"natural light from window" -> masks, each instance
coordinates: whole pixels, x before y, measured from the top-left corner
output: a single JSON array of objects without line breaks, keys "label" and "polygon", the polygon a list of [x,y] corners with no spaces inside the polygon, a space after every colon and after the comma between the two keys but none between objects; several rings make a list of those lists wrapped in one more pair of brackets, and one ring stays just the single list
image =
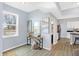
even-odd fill
[{"label": "natural light from window", "polygon": [[3,36],[4,38],[11,37],[18,36],[18,21],[19,23],[18,19],[18,15],[14,13],[5,11],[3,13],[4,17],[3,28]]}]

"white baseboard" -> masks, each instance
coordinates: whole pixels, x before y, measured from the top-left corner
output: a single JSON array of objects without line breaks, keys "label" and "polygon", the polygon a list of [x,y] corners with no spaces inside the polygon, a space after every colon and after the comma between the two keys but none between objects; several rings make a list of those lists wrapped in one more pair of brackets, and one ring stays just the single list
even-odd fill
[{"label": "white baseboard", "polygon": [[28,43],[24,43],[19,45],[18,45],[7,49],[2,51],[2,53],[15,48],[22,46],[27,44]]},{"label": "white baseboard", "polygon": [[49,51],[52,49],[44,47],[43,48]]},{"label": "white baseboard", "polygon": [[56,41],[52,43],[54,44],[53,45],[57,44],[57,41]]},{"label": "white baseboard", "polygon": [[70,39],[66,37],[65,37],[61,37],[61,39]]}]

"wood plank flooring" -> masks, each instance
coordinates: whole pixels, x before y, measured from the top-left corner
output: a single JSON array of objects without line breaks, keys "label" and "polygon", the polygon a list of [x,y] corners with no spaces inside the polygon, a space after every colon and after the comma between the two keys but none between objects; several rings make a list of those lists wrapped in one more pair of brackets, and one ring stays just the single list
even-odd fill
[{"label": "wood plank flooring", "polygon": [[57,44],[52,46],[52,47],[51,51],[45,50],[46,49],[38,50],[34,50],[30,47],[32,46],[27,45],[29,46],[25,45],[21,47],[19,47],[17,48],[3,53],[4,56],[73,56],[74,55],[74,51],[77,50],[79,50],[79,45],[70,45],[69,40],[70,39],[63,39],[59,40]]}]

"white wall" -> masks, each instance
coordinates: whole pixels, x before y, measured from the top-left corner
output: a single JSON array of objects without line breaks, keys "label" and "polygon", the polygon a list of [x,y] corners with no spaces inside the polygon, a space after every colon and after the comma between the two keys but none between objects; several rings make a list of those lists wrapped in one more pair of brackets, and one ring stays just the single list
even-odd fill
[{"label": "white wall", "polygon": [[61,36],[62,38],[66,38],[67,36],[67,21],[65,20],[59,20],[59,21],[61,28]]},{"label": "white wall", "polygon": [[79,21],[73,21],[71,22],[67,22],[67,28],[73,28],[74,29],[79,28]]}]

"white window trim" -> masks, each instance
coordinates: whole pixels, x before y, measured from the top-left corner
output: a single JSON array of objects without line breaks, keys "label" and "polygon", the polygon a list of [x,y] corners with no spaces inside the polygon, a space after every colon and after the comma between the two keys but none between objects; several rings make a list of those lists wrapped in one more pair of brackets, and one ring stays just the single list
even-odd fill
[{"label": "white window trim", "polygon": [[[3,11],[3,15],[6,14],[11,14],[16,16],[16,34],[14,35],[4,36],[6,35],[2,34],[3,39],[4,38],[7,38],[19,36],[19,15],[16,14],[11,12],[5,11]],[[3,32],[4,34],[4,26],[3,28]]]}]

